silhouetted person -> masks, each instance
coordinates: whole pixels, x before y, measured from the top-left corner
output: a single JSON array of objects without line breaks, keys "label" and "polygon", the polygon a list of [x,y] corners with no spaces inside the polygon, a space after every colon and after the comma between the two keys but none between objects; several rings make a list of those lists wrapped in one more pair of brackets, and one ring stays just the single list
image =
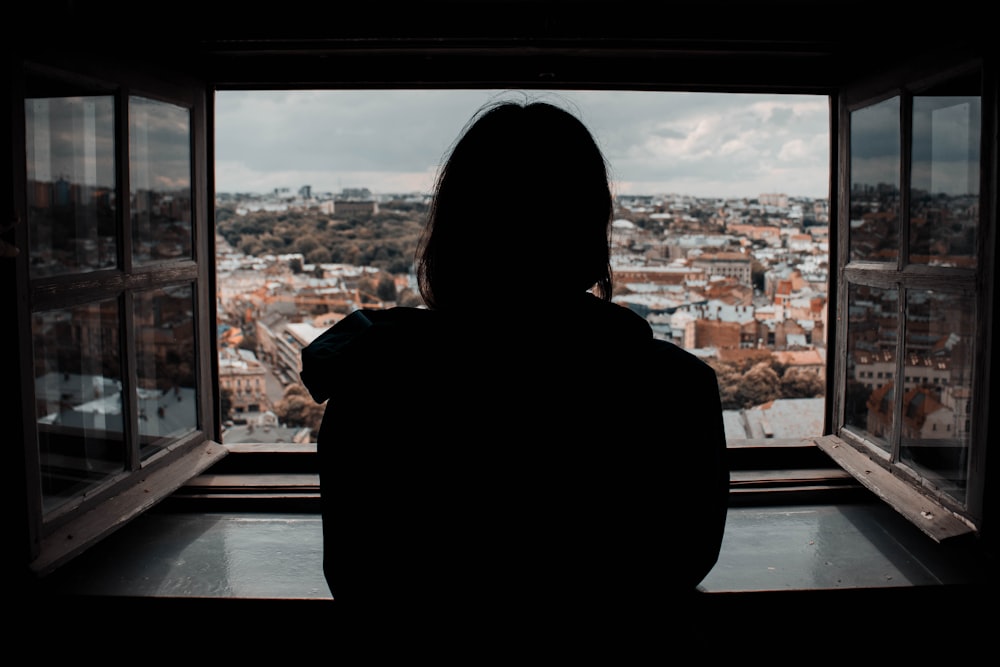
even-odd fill
[{"label": "silhouetted person", "polygon": [[610,234],[613,206],[606,161],[587,128],[573,114],[551,104],[503,102],[484,107],[467,125],[440,171],[417,259],[419,288],[427,307],[355,311],[303,352],[302,379],[318,402],[329,400],[319,436],[325,575],[335,599],[347,605],[455,605],[459,609],[589,609],[588,605],[653,604],[694,590],[718,560],[727,512],[729,481],[720,397],[715,374],[705,363],[673,344],[655,338],[646,319],[611,301]]}]

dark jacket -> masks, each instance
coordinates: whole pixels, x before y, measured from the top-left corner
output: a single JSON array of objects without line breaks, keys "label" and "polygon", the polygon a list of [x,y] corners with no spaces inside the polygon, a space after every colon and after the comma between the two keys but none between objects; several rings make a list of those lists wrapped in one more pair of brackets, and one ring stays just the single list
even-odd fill
[{"label": "dark jacket", "polygon": [[335,325],[303,351],[302,380],[318,402],[328,401],[318,443],[321,466],[325,573],[335,599],[353,602],[497,604],[496,596],[520,604],[654,599],[676,591],[692,592],[717,561],[726,518],[729,483],[721,405],[715,374],[707,364],[672,344],[654,339],[648,323],[634,312],[588,295],[556,306],[480,315],[401,308],[357,311]]}]

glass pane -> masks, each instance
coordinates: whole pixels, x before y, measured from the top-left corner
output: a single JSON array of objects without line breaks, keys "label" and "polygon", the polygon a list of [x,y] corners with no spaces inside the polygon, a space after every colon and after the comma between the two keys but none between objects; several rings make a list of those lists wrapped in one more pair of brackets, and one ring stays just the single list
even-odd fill
[{"label": "glass pane", "polygon": [[134,312],[137,352],[137,403],[139,411],[140,456],[144,459],[182,436],[195,430],[198,424],[193,290],[189,284],[137,293],[134,302]]},{"label": "glass pane", "polygon": [[129,100],[130,126],[130,170],[134,261],[139,264],[176,259],[186,259],[192,256],[191,148],[190,113],[186,108],[132,96]]},{"label": "glass pane", "polygon": [[[910,248],[910,262],[941,266],[974,267],[976,263],[977,228],[979,207],[980,99],[978,95],[931,95],[913,97],[913,149],[911,183]],[[978,90],[977,81],[972,81],[971,91]]]},{"label": "glass pane", "polygon": [[114,133],[114,104],[111,96],[35,97],[25,99],[25,112],[28,222],[31,277],[37,277],[84,272],[115,267],[117,262]]},{"label": "glass pane", "polygon": [[122,471],[125,460],[122,411],[119,311],[115,300],[38,313],[33,316],[36,418],[38,423],[43,510],[48,512]]},{"label": "glass pane", "polygon": [[898,318],[898,290],[850,284],[848,288],[847,375],[845,402],[845,425],[865,433],[877,445],[886,451],[890,451],[889,440],[893,431],[894,378],[896,366],[896,349]]},{"label": "glass pane", "polygon": [[974,299],[951,293],[922,290],[908,290],[906,305],[906,359],[902,415],[900,460],[935,482],[945,491],[960,501],[964,501],[970,440],[975,311]]},{"label": "glass pane", "polygon": [[900,216],[900,100],[896,97],[853,112],[850,121],[850,228],[849,233],[850,261],[863,260],[893,262],[898,256],[898,247]]}]

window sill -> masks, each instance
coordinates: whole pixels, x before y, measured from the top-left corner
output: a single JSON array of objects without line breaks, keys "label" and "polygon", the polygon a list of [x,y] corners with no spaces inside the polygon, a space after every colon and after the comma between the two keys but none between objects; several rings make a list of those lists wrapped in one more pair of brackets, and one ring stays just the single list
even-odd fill
[{"label": "window sill", "polygon": [[44,576],[91,547],[168,497],[189,480],[219,462],[228,452],[218,443],[207,441],[169,465],[160,465],[129,488],[103,502],[80,516],[60,526],[41,540],[39,554],[30,564],[30,570],[37,575]]},{"label": "window sill", "polygon": [[[177,512],[160,505],[40,582],[42,593],[59,598],[154,599],[277,601],[331,599],[322,571],[321,519],[317,513],[263,512]],[[719,561],[700,586],[711,597],[747,599],[777,593],[826,593],[867,591],[888,596],[905,594],[905,590],[974,588],[986,581],[989,571],[974,553],[930,540],[892,509],[869,495],[868,502],[746,505],[731,508]]]},{"label": "window sill", "polygon": [[[61,598],[111,599],[132,602],[162,600],[166,606],[212,600],[223,602],[207,609],[226,609],[224,601],[260,602],[331,601],[322,571],[322,543],[314,449],[234,445],[226,458],[191,480],[154,509],[42,581],[41,592]],[[914,595],[960,595],[969,590],[979,590],[992,574],[979,553],[959,541],[942,543],[930,539],[890,505],[836,466],[812,438],[801,441],[742,443],[730,449],[738,463],[732,474],[731,507],[719,561],[700,586],[709,599],[706,609],[726,609],[776,596],[793,604],[807,594],[859,596],[864,591],[882,600],[905,600]],[[778,449],[783,460],[795,462],[795,470],[771,467]]]},{"label": "window sill", "polygon": [[835,436],[826,436],[813,439],[815,444],[839,465],[879,498],[896,510],[933,540],[941,543],[974,534],[975,529],[932,498],[920,492],[871,459],[861,451]]}]

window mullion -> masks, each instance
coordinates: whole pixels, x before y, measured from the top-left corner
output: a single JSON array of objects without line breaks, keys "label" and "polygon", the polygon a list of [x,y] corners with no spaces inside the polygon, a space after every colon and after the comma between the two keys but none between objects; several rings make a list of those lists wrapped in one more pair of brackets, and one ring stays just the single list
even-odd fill
[{"label": "window mullion", "polygon": [[123,405],[123,426],[126,445],[124,462],[127,470],[134,471],[141,467],[139,452],[140,437],[138,419],[138,389],[136,385],[137,371],[134,313],[134,297],[132,291],[126,290],[118,301],[121,310],[122,344],[122,359],[123,383],[129,383],[122,389]]},{"label": "window mullion", "polygon": [[[995,186],[997,182],[997,88],[995,71],[981,81],[982,98],[981,117],[984,121],[979,144],[980,156],[979,190],[981,194],[979,217],[980,241],[976,268],[975,287],[977,294],[976,348],[978,357],[975,367],[992,370],[996,346],[995,303],[997,296],[991,287],[996,285],[997,216],[998,204]],[[972,430],[974,442],[987,442],[990,437],[989,421],[996,399],[991,397],[990,371],[976,373],[973,394],[977,399],[972,407]],[[969,491],[967,505],[973,516],[981,516],[984,508],[986,447],[973,447],[970,452],[968,467]],[[987,84],[992,78],[992,85]]]},{"label": "window mullion", "polygon": [[123,384],[123,427],[126,446],[124,463],[127,470],[134,471],[140,468],[138,409],[137,367],[134,313],[134,295],[130,286],[133,282],[127,279],[134,274],[133,241],[131,220],[133,204],[131,196],[131,155],[129,101],[128,89],[123,85],[116,97],[116,139],[117,179],[119,186],[117,198],[118,204],[120,245],[119,266],[126,277],[124,290],[120,298]]},{"label": "window mullion", "polygon": [[912,117],[912,103],[913,95],[906,91],[901,92],[900,109],[900,172],[899,251],[897,257],[897,270],[902,271],[910,264],[910,214],[912,197],[910,188],[912,169],[912,130],[913,126]]},{"label": "window mullion", "polygon": [[119,237],[122,241],[119,245],[119,266],[125,276],[131,275],[133,270],[131,217],[132,203],[129,194],[131,190],[129,163],[130,156],[129,137],[129,117],[127,93],[123,87],[116,96],[116,116],[115,139],[117,148],[115,152],[116,160],[116,177],[118,185],[117,200],[117,207],[119,231]]},{"label": "window mullion", "polygon": [[[889,450],[890,461],[895,464],[900,460],[900,450],[904,426],[903,404],[906,391],[905,375],[906,371],[906,348],[905,343],[907,331],[906,318],[906,306],[907,290],[901,281],[896,283],[897,299],[897,336],[895,358],[895,365],[893,382],[895,389],[893,393],[893,429],[890,435]],[[905,243],[900,244],[905,247]]]},{"label": "window mullion", "polygon": [[889,456],[891,463],[895,464],[899,462],[901,454],[900,450],[905,426],[904,421],[903,406],[906,393],[906,347],[907,325],[906,317],[907,285],[901,277],[910,260],[910,214],[911,192],[910,188],[912,147],[912,95],[903,90],[900,95],[899,118],[900,138],[899,192],[898,239],[899,251],[896,258],[897,279],[895,285],[897,296],[896,313],[897,333],[895,358],[893,408],[894,414],[892,431],[889,444]]}]

